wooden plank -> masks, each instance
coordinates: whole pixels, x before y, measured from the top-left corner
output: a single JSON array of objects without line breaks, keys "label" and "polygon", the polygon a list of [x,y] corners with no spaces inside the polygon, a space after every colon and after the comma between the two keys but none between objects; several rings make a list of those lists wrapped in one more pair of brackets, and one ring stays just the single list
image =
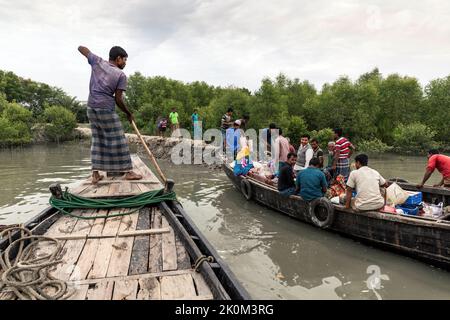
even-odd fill
[{"label": "wooden plank", "polygon": [[160,283],[157,278],[149,278],[145,279],[140,279],[139,282],[139,290],[137,294],[137,300],[161,300],[161,287]]},{"label": "wooden plank", "polygon": [[[119,179],[119,183],[115,183],[111,184],[110,190],[109,191],[109,195],[113,196],[114,195],[118,195],[119,193],[120,183],[121,183]],[[118,180],[114,177],[112,181],[110,182],[117,182]]]},{"label": "wooden plank", "polygon": [[196,291],[198,296],[207,296],[211,295],[212,297],[212,293],[209,287],[201,274],[197,272],[193,272],[191,275],[193,279],[195,285]]},{"label": "wooden plank", "polygon": [[[83,181],[76,187],[69,191],[73,194],[77,194],[76,195],[80,194],[85,190],[91,185],[91,181],[90,180],[87,180]],[[85,184],[88,183],[89,183],[89,185]]]},{"label": "wooden plank", "polygon": [[112,298],[113,291],[114,287],[114,282],[112,281],[107,281],[105,282],[101,282],[97,283],[89,288],[89,289],[86,296],[87,300],[111,300]]},{"label": "wooden plank", "polygon": [[96,196],[99,197],[106,197],[110,196],[110,192],[109,192],[112,185],[111,184],[107,184],[105,185],[97,185],[97,189]]},{"label": "wooden plank", "polygon": [[[107,277],[118,276],[124,276],[128,274],[134,239],[134,237],[128,237],[124,238],[116,238],[114,243],[112,252],[110,262],[107,273]],[[123,216],[119,228],[119,233],[123,233],[131,230],[135,230],[138,218],[138,211],[129,215]]]},{"label": "wooden plank", "polygon": [[83,285],[80,285],[76,287],[76,292],[67,300],[85,300],[89,287],[88,283]]},{"label": "wooden plank", "polygon": [[112,299],[115,300],[136,300],[138,287],[138,280],[124,280],[122,281],[116,281],[114,287],[113,295]]},{"label": "wooden plank", "polygon": [[90,197],[96,193],[97,192],[97,188],[96,185],[89,185],[88,187],[76,195],[83,197]]},{"label": "wooden plank", "polygon": [[132,188],[131,183],[127,181],[123,181],[119,186],[119,193],[120,195],[125,194],[132,194]]},{"label": "wooden plank", "polygon": [[[137,236],[134,241],[130,263],[129,273],[130,275],[146,273],[148,269],[149,257],[150,236]],[[139,213],[138,221],[137,223],[136,230],[144,230],[150,228],[151,212],[149,208],[143,208]]]},{"label": "wooden plank", "polygon": [[196,271],[192,270],[183,270],[169,271],[153,273],[139,274],[140,275],[123,276],[106,278],[93,279],[89,279],[78,281],[73,281],[75,282],[68,281],[69,284],[75,284],[80,285],[89,284],[93,284],[101,282],[110,281],[138,280],[152,278],[157,278],[165,276],[186,275],[190,275]]},{"label": "wooden plank", "polygon": [[[103,278],[106,276],[112,252],[115,239],[113,238],[106,238],[101,240],[98,246],[97,251],[93,265],[89,273],[88,278],[90,279]],[[122,217],[117,217],[107,218],[103,228],[102,235],[116,235],[118,231]],[[123,209],[117,209],[115,210],[110,210],[108,214],[109,215],[125,212]]]},{"label": "wooden plank", "polygon": [[[64,215],[48,228],[48,229],[45,233],[46,236],[52,237],[57,235],[66,234],[70,234],[77,223],[77,219],[67,215]],[[50,245],[46,242],[42,242],[37,245],[33,252],[35,257],[41,257],[46,256],[52,253],[55,248],[55,245]],[[82,214],[87,210],[80,211],[82,210],[75,210],[74,213],[77,214]],[[64,247],[66,241],[61,241],[61,246]],[[53,270],[57,268],[54,266]]]},{"label": "wooden plank", "polygon": [[182,269],[190,269],[191,267],[191,263],[190,258],[184,246],[177,235],[175,235],[176,246],[177,262],[177,269],[181,270]]},{"label": "wooden plank", "polygon": [[193,280],[191,275],[180,275],[176,276],[165,276],[160,278],[161,288],[161,296],[162,300],[188,299],[192,299],[197,296],[195,289]]},{"label": "wooden plank", "polygon": [[163,186],[159,180],[156,176],[145,164],[137,155],[133,155],[132,158],[133,163],[134,167],[138,170],[141,175],[143,175],[143,179],[156,182],[155,183],[155,185],[148,185],[148,189],[149,188],[153,190],[161,189]]},{"label": "wooden plank", "polygon": [[170,233],[170,228],[161,228],[157,229],[153,229],[143,230],[135,231],[137,230],[131,231],[122,232],[115,235],[88,234],[84,235],[72,235],[58,236],[54,239],[61,240],[76,240],[87,239],[85,240],[91,239],[118,238],[123,238],[141,236],[149,235],[158,234]]},{"label": "wooden plank", "polygon": [[[148,272],[160,272],[163,270],[162,265],[162,235],[151,235],[150,238],[149,262],[149,267]],[[162,224],[162,215],[159,209],[153,207],[152,213],[151,228],[161,228]]]},{"label": "wooden plank", "polygon": [[177,252],[175,242],[175,237],[173,229],[172,229],[164,216],[162,216],[162,228],[166,228],[170,227],[171,232],[162,235],[162,247],[163,269],[164,271],[177,270]]},{"label": "wooden plank", "polygon": [[[93,265],[100,241],[99,239],[88,239],[81,253],[76,265],[77,266],[71,276],[70,280],[82,280],[86,278]],[[93,225],[89,234],[101,234],[105,223],[105,218],[99,218],[95,219]],[[100,216],[107,215],[108,210],[99,210],[93,215]]]},{"label": "wooden plank", "polygon": [[[59,279],[65,280],[69,279],[73,271],[75,271],[75,266],[87,240],[70,240],[65,242],[62,252],[62,263],[57,265],[57,269],[55,273],[55,277]],[[94,223],[94,220],[77,219],[76,224],[71,234],[89,233]],[[90,210],[89,213],[84,214],[87,218],[93,215],[94,210]]]},{"label": "wooden plank", "polygon": [[[138,180],[129,180],[117,179],[117,177],[112,177],[111,180],[101,181],[97,182],[96,186],[109,185],[118,185],[124,181],[126,181],[130,183],[131,184],[151,184],[156,184],[160,183],[152,180],[142,180],[144,179]],[[92,182],[88,181],[83,183],[84,186],[91,185],[93,185]]]}]

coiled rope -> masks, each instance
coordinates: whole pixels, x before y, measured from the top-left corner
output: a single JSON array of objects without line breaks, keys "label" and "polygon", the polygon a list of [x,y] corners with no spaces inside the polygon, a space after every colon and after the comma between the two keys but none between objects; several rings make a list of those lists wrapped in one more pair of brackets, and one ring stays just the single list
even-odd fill
[{"label": "coiled rope", "polygon": [[[165,201],[176,200],[176,196],[175,192],[164,193],[164,189],[146,192],[135,196],[117,199],[94,199],[77,196],[68,192],[67,187],[60,200],[52,195],[49,201],[50,205],[64,214],[77,218],[87,220],[91,219],[106,218],[128,215],[138,211],[147,205],[158,203]],[[95,216],[81,216],[71,213],[72,210],[77,209],[113,209],[116,208],[137,208],[129,212]]]},{"label": "coiled rope", "polygon": [[[0,282],[0,293],[3,299],[36,300],[55,300],[66,299],[72,295],[75,291],[69,290],[66,282],[53,277],[50,273],[50,268],[61,262],[58,256],[62,248],[61,243],[57,240],[50,237],[33,235],[29,229],[20,226],[5,229],[0,234],[0,239],[9,238],[9,245],[4,252],[0,252],[0,266],[3,271]],[[38,245],[45,242],[49,242],[54,247],[52,253],[38,257],[35,256],[35,250]],[[17,231],[21,232],[20,238],[12,242],[11,234]],[[15,259],[9,259],[12,255],[10,251],[18,246],[18,250]]]},{"label": "coiled rope", "polygon": [[[75,290],[68,290],[67,282],[54,277],[49,273],[52,267],[62,262],[59,256],[62,246],[58,240],[50,237],[34,235],[30,230],[21,226],[15,226],[4,229],[0,234],[0,239],[9,238],[9,244],[5,251],[0,253],[0,265],[2,272],[0,283],[0,293],[2,299],[37,300],[51,300],[66,299],[74,294]],[[60,198],[52,196],[49,201],[50,205],[64,214],[80,219],[89,219],[108,218],[129,215],[140,210],[146,205],[158,203],[165,201],[176,200],[176,194],[172,192],[165,193],[164,189],[146,192],[135,196],[118,199],[90,199],[71,194],[66,187]],[[81,216],[71,213],[76,209],[113,209],[115,208],[137,208],[131,212],[94,216]],[[36,257],[35,253],[38,245],[44,242],[54,247],[52,252],[46,255]],[[12,241],[12,233],[18,231],[22,232],[19,239]],[[10,259],[12,250],[18,246],[18,252],[14,259]]]}]

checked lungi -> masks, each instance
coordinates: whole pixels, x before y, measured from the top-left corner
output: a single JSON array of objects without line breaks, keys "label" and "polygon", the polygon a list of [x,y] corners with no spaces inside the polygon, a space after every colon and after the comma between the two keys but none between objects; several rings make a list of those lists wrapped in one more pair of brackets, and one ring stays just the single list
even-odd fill
[{"label": "checked lungi", "polygon": [[350,162],[348,158],[344,159],[339,159],[337,163],[336,168],[335,176],[341,175],[345,177],[345,181],[347,181],[348,178],[350,173]]},{"label": "checked lungi", "polygon": [[114,110],[91,108],[87,107],[87,113],[92,132],[91,153],[92,171],[120,172],[132,171],[132,163],[128,145],[119,117]]}]

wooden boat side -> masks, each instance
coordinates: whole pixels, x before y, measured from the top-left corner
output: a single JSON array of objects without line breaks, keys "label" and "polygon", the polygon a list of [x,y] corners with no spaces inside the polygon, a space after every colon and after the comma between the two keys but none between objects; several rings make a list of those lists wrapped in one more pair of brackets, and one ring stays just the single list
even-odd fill
[{"label": "wooden boat side", "polygon": [[[450,267],[450,222],[445,220],[439,221],[431,219],[389,214],[374,211],[356,212],[339,205],[335,205],[335,218],[329,229],[349,237],[393,250],[434,264],[449,269]],[[246,179],[251,183],[253,192],[253,200],[298,220],[313,224],[309,211],[309,204],[296,195],[288,198],[280,196],[276,188],[249,177],[238,177],[234,176],[232,168],[224,164],[224,171],[239,191],[241,180]]]},{"label": "wooden boat side", "polygon": [[[46,209],[25,224],[35,234],[55,237],[68,235],[70,239],[62,241],[63,249],[61,255],[62,263],[53,271],[57,278],[61,278],[77,288],[75,299],[184,299],[205,300],[212,299],[225,300],[234,299],[238,300],[250,299],[249,295],[205,237],[200,232],[177,201],[168,201],[142,208],[138,213],[115,218],[86,220],[78,219],[63,215],[51,207]],[[76,210],[75,214],[88,217],[123,212],[128,209],[94,210]],[[149,229],[169,231],[160,234],[140,236],[136,231]],[[199,264],[196,272],[193,265],[202,256],[214,258],[214,263],[204,262]],[[5,250],[9,244],[9,239],[0,239],[0,251]],[[123,238],[117,237],[124,231],[137,234]],[[19,239],[19,231],[12,235],[12,240]],[[39,247],[37,255],[41,249],[48,253],[49,248]],[[17,254],[17,247],[12,251],[12,258]],[[134,162],[141,166],[138,160],[134,157]],[[75,239],[78,235],[87,237]],[[147,169],[146,174],[153,174]],[[99,190],[105,186],[98,186]]]}]

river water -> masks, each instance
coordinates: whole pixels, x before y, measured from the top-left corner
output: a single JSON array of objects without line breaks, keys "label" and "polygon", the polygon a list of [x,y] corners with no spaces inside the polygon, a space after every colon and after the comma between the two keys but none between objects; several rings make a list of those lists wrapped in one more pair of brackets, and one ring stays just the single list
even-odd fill
[{"label": "river water", "polygon": [[[400,255],[377,249],[326,231],[322,231],[254,203],[245,201],[243,197],[231,184],[224,173],[199,166],[176,166],[168,162],[160,162],[167,176],[175,179],[177,195],[199,228],[221,255],[253,298],[258,299],[450,299],[450,273]],[[90,173],[89,146],[86,142],[72,142],[57,146],[53,145],[38,146],[0,151],[0,224],[23,223],[48,206],[48,186],[54,182],[68,185],[86,177]],[[378,170],[385,177],[400,177],[416,183],[421,179],[426,159],[422,157],[404,157],[393,155],[385,155],[381,158],[371,160],[369,165]],[[380,289],[369,290],[367,284],[373,277],[373,273],[383,275]],[[435,173],[430,183],[437,183],[440,177]]]}]

